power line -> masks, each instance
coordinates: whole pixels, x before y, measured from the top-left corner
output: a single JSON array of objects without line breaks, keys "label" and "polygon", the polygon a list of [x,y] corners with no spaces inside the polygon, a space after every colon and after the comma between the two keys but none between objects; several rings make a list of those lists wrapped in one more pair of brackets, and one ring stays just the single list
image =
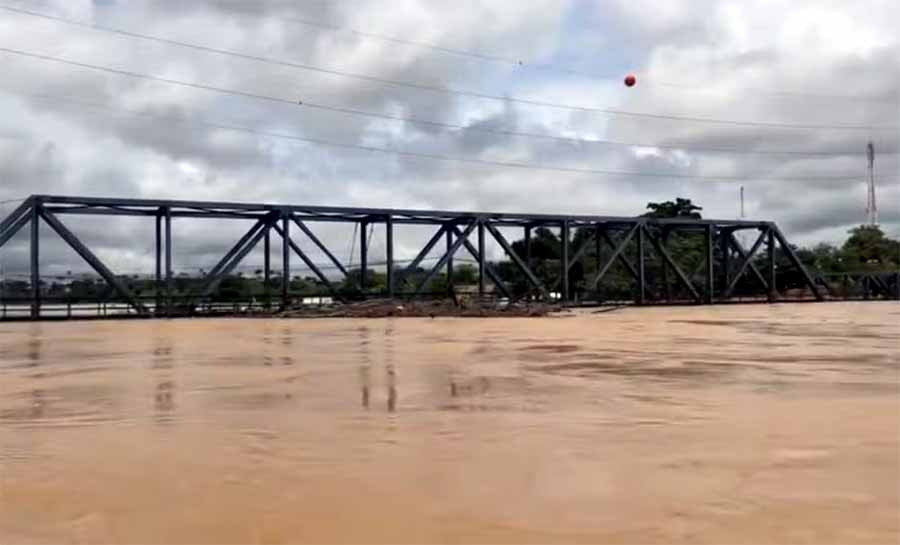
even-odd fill
[{"label": "power line", "polygon": [[[600,75],[550,63],[534,63],[515,58],[477,51],[449,47],[427,42],[413,40],[355,29],[331,23],[293,17],[279,17],[271,15],[257,15],[241,12],[245,16],[273,19],[334,32],[345,32],[362,38],[371,39],[402,45],[422,48],[453,55],[466,57],[478,60],[506,64],[517,68],[526,67],[578,76],[596,80],[621,81],[621,76],[612,76]],[[756,94],[850,100],[876,104],[894,104],[889,102],[851,95],[843,95],[797,91],[777,91],[758,89],[745,89]],[[658,86],[688,90],[705,90],[707,87],[677,83],[648,81],[642,78],[643,82]],[[223,7],[232,13],[238,13],[237,10],[231,9],[219,0],[207,0],[212,3]]]},{"label": "power line", "polygon": [[[444,130],[453,130],[491,134],[502,136],[549,140],[569,143],[613,146],[618,147],[643,147],[704,153],[788,156],[836,156],[857,155],[859,151],[814,151],[792,150],[753,150],[729,148],[682,146],[675,144],[661,144],[641,143],[563,136],[552,134],[483,127],[426,120],[408,116],[400,116],[341,107],[323,105],[304,101],[297,104],[304,107],[355,116],[375,118],[438,128]],[[895,151],[882,153],[884,155],[899,154]]]},{"label": "power line", "polygon": [[[0,51],[8,52],[45,61],[56,62],[128,77],[143,79],[208,91],[285,104],[347,115],[387,120],[438,128],[444,130],[453,130],[491,134],[502,136],[538,139],[584,144],[608,145],[622,147],[648,147],[704,153],[728,153],[758,155],[816,156],[835,156],[856,155],[855,151],[750,150],[741,150],[730,148],[719,148],[684,146],[672,144],[640,143],[569,137],[550,134],[508,130],[433,121],[406,116],[399,116],[388,114],[307,102],[295,102],[294,100],[200,84],[117,69],[42,55],[7,49],[0,47]],[[884,155],[893,155],[899,152],[885,152]]]},{"label": "power line", "polygon": [[302,142],[317,145],[427,159],[441,161],[530,170],[612,176],[625,176],[719,181],[745,181],[763,179],[774,181],[800,181],[853,180],[859,177],[850,175],[832,176],[781,177],[775,178],[762,175],[756,176],[719,176],[670,173],[655,173],[593,169],[501,161],[418,152],[339,142],[290,134],[267,131],[240,126],[189,119],[182,117],[157,115],[104,105],[75,101],[65,98],[52,98],[46,97],[41,100],[72,104],[140,117],[181,124],[187,126],[195,126],[246,133],[266,137]]},{"label": "power line", "polygon": [[450,129],[479,132],[504,136],[516,136],[585,143],[599,143],[631,147],[657,147],[663,149],[722,153],[735,152],[753,154],[806,155],[825,156],[850,155],[854,152],[841,153],[836,152],[769,151],[735,150],[724,148],[691,148],[667,144],[646,144],[580,139],[551,135],[477,127],[383,114],[311,103],[299,103],[289,99],[191,82],[184,81],[86,63],[23,51],[0,47],[0,51],[16,55],[129,77],[236,96],[258,100],[328,111],[350,115],[370,117]]},{"label": "power line", "polygon": [[[745,121],[635,112],[606,108],[586,107],[532,99],[495,95],[479,92],[455,89],[442,86],[408,82],[288,61],[180,41],[126,30],[22,9],[8,6],[0,5],[0,9],[99,31],[217,54],[280,66],[293,68],[380,84],[495,101],[520,104],[572,111],[628,117],[726,125],[805,130],[885,130],[894,131],[900,127],[880,127],[842,124],[832,125],[799,124]],[[34,56],[38,55],[18,50],[0,48],[3,51]],[[47,59],[51,58],[65,62],[75,62],[47,56],[39,56]],[[81,64],[87,67],[91,65]]]},{"label": "power line", "polygon": [[[241,12],[242,15],[266,19],[279,20],[287,22],[334,32],[344,32],[364,38],[378,40],[401,45],[423,48],[448,54],[467,57],[482,60],[520,66],[527,64],[532,67],[544,66],[531,63],[526,63],[520,59],[515,59],[494,54],[448,47],[437,44],[385,35],[342,26],[331,23],[293,17],[278,17],[271,15],[258,15]],[[229,9],[224,2],[216,0],[208,0],[209,2],[223,7],[231,13],[238,13],[236,9]],[[599,76],[596,79],[614,79]]]}]

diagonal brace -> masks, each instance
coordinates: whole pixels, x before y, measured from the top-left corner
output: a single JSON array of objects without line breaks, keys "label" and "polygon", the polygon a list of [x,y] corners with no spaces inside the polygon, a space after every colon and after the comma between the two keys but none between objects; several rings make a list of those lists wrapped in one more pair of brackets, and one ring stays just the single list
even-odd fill
[{"label": "diagonal brace", "polygon": [[216,282],[221,272],[231,261],[234,257],[248,242],[253,237],[262,229],[264,232],[267,228],[267,219],[260,219],[255,223],[251,229],[244,234],[241,238],[209,272],[206,277],[207,281],[200,293],[205,296],[210,294],[216,288],[211,288],[212,284]]},{"label": "diagonal brace", "polygon": [[[594,232],[585,240],[569,261],[567,265],[568,269],[566,270],[571,270],[574,265],[578,262],[594,243],[596,239],[596,233]],[[562,277],[558,277],[553,283],[552,288],[556,289],[562,281]]]},{"label": "diagonal brace", "polygon": [[[287,240],[290,247],[301,259],[306,265],[319,279],[333,295],[336,295],[336,291],[333,285],[315,264],[289,236]],[[276,223],[273,223],[272,227],[284,240],[285,236],[283,229]]]},{"label": "diagonal brace", "polygon": [[484,225],[494,238],[528,279],[541,293],[545,299],[549,299],[549,295],[548,291],[541,281],[538,279],[528,266],[517,254],[499,230],[495,226],[488,222],[484,222]]},{"label": "diagonal brace", "polygon": [[415,271],[431,251],[444,234],[447,228],[445,224],[440,226],[436,233],[432,237],[425,246],[414,259],[405,269],[402,275],[403,280]]},{"label": "diagonal brace", "polygon": [[643,227],[644,233],[650,241],[655,250],[675,273],[680,281],[690,292],[695,301],[701,303],[701,296],[692,283],[679,266],[678,266],[657,237],[654,237],[644,225]]},{"label": "diagonal brace", "polygon": [[[750,264],[752,259],[761,246],[768,234],[768,230],[761,230],[757,239],[747,254],[744,257],[740,267],[730,282],[722,297],[724,299],[730,298],[739,281]],[[733,245],[737,242],[732,234],[728,235],[733,239],[731,241]],[[743,254],[740,244],[736,244],[738,251]]]},{"label": "diagonal brace", "polygon": [[815,297],[818,301],[822,301],[823,297],[808,272],[791,247],[777,226],[773,224],[770,228],[781,246],[783,251],[787,256],[795,268],[800,272],[809,288],[813,293]]},{"label": "diagonal brace", "polygon": [[828,296],[836,298],[840,296],[838,294],[828,282],[828,277],[823,275],[817,274],[814,280],[824,288]]},{"label": "diagonal brace", "polygon": [[218,287],[222,280],[234,270],[240,263],[256,246],[265,235],[270,226],[267,225],[257,231],[252,237],[233,257],[230,261],[217,272],[215,277],[210,278],[209,282],[201,293],[204,298],[211,295]]},{"label": "diagonal brace", "polygon": [[292,215],[291,217],[293,221],[302,232],[331,260],[334,266],[346,277],[350,276],[346,268],[308,227],[306,224],[297,217]]},{"label": "diagonal brace", "polygon": [[[602,279],[606,274],[614,261],[619,258],[626,247],[642,225],[641,223],[637,223],[630,229],[626,235],[617,246],[614,246],[614,251],[605,264],[597,273],[590,285],[592,289],[596,289]],[[611,243],[612,241],[607,237],[607,241]],[[636,271],[633,271],[635,276],[637,277]]]},{"label": "diagonal brace", "polygon": [[16,208],[0,222],[0,233],[2,233],[9,227],[15,223],[23,216],[28,217],[30,216],[29,212],[34,203],[33,202],[33,196],[26,199]]},{"label": "diagonal brace", "polygon": [[0,249],[25,226],[30,220],[30,214],[27,213],[20,216],[17,221],[11,224],[4,230],[0,230]]},{"label": "diagonal brace", "polygon": [[[747,264],[751,271],[763,287],[768,291],[768,283],[752,260]],[[731,246],[735,249],[742,258],[747,258],[747,252],[736,238],[733,232],[729,234]]]},{"label": "diagonal brace", "polygon": [[875,285],[878,289],[878,290],[882,291],[885,296],[890,296],[891,293],[887,285],[884,280],[878,273],[873,273],[869,275],[871,283]]},{"label": "diagonal brace", "polygon": [[447,251],[429,272],[415,291],[413,295],[419,295],[425,288],[437,272],[439,270],[444,267],[447,263],[463,244],[478,224],[480,220],[473,220],[467,227],[460,236],[455,237],[456,239],[452,245],[447,250]]},{"label": "diagonal brace", "polygon": [[43,210],[40,213],[43,218],[60,237],[77,253],[111,286],[140,314],[147,314],[147,309],[142,305],[131,291],[101,262],[99,258],[72,233],[53,213]]},{"label": "diagonal brace", "polygon": [[[491,279],[494,284],[505,297],[512,299],[513,297],[504,284],[502,279],[493,267],[485,259],[485,272]],[[480,253],[476,247],[467,239],[464,239],[464,246],[476,261],[481,262]],[[451,225],[450,228],[457,237],[462,238],[462,233],[456,225]]]},{"label": "diagonal brace", "polygon": [[[617,258],[628,271],[635,280],[639,280],[639,273],[635,267],[627,258],[623,253],[619,253]],[[603,239],[611,248],[615,249],[617,246],[606,229],[602,229],[601,234]]]}]

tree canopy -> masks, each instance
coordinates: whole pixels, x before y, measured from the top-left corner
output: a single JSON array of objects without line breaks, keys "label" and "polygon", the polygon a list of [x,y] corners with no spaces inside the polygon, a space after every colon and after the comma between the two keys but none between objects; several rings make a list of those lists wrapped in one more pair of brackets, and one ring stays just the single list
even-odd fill
[{"label": "tree canopy", "polygon": [[653,202],[648,203],[646,208],[650,211],[642,215],[645,217],[660,218],[680,218],[701,219],[702,217],[699,212],[703,208],[692,203],[691,199],[687,199],[678,197],[675,201]]},{"label": "tree canopy", "polygon": [[874,265],[895,265],[900,265],[900,241],[889,239],[878,226],[861,225],[849,231],[849,237],[840,249],[843,259],[849,264],[865,266]]}]

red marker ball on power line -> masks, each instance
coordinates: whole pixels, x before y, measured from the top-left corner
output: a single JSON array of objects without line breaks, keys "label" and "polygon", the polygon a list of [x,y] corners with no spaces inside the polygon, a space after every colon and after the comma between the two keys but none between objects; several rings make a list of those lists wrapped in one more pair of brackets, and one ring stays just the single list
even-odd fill
[{"label": "red marker ball on power line", "polygon": [[636,83],[636,76],[633,74],[629,74],[625,77],[624,82],[627,87],[633,87]]}]

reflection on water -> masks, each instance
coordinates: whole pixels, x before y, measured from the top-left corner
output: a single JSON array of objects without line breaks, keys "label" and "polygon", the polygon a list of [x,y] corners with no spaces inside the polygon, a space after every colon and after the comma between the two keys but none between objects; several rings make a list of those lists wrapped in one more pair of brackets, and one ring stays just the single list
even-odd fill
[{"label": "reflection on water", "polygon": [[175,383],[171,381],[162,381],[157,384],[156,389],[155,401],[156,417],[157,422],[163,423],[171,421],[170,415],[174,412],[175,408],[174,393],[175,387]]},{"label": "reflection on water", "polygon": [[175,355],[172,337],[158,333],[153,336],[153,345],[150,369],[155,378],[154,413],[154,421],[159,424],[168,424],[174,421],[175,403],[175,394],[174,367]]},{"label": "reflection on water", "polygon": [[37,367],[41,360],[41,350],[43,342],[42,338],[38,337],[36,338],[32,338],[28,340],[28,353],[26,366],[31,367]]},{"label": "reflection on water", "polygon": [[361,402],[363,408],[368,409],[370,401],[371,379],[369,366],[365,365],[360,367]]},{"label": "reflection on water", "polygon": [[281,330],[281,341],[283,354],[281,358],[281,364],[285,366],[289,366],[294,364],[293,348],[293,342],[294,336],[289,327],[283,327]]},{"label": "reflection on water", "polygon": [[898,306],[887,303],[622,310],[618,312],[543,319],[227,320],[3,324],[0,330],[0,542],[488,542],[896,542],[900,532],[900,334]]},{"label": "reflection on water", "polygon": [[386,378],[388,392],[387,401],[387,410],[390,412],[394,412],[396,408],[397,399],[396,376],[396,372],[393,364],[387,364],[386,369],[387,380]]},{"label": "reflection on water", "polygon": [[371,385],[371,369],[372,363],[369,343],[369,328],[364,325],[358,328],[360,338],[359,347],[359,357],[361,364],[359,369],[361,385],[361,401],[363,408],[368,409],[370,405]]}]

